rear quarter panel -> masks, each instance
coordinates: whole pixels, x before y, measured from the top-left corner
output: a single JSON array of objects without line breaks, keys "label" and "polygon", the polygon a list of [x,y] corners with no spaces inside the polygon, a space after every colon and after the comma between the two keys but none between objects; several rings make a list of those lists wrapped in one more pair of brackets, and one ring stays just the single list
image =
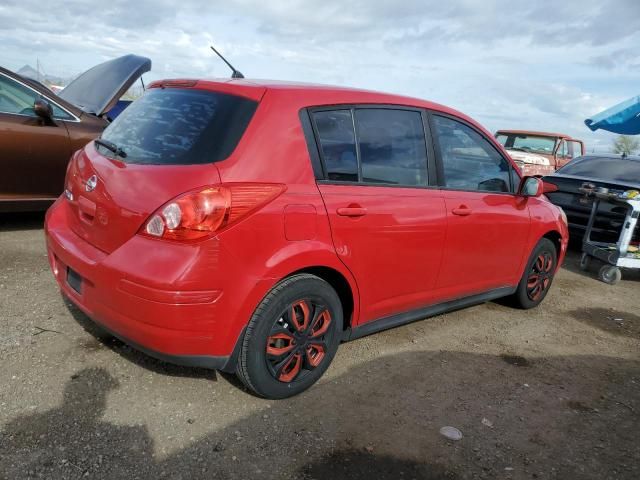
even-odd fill
[{"label": "rear quarter panel", "polygon": [[250,281],[241,287],[243,298],[229,333],[232,337],[241,332],[260,302],[279,281],[295,272],[313,267],[327,267],[339,272],[348,282],[354,297],[353,319],[358,318],[358,288],[354,278],[335,253],[325,206],[317,186],[299,116],[300,104],[283,94],[277,95],[268,91],[264,96],[258,109],[232,156],[216,164],[223,182],[259,182],[285,184],[287,189],[272,202],[219,235],[226,252],[233,256],[238,267],[249,272]]}]

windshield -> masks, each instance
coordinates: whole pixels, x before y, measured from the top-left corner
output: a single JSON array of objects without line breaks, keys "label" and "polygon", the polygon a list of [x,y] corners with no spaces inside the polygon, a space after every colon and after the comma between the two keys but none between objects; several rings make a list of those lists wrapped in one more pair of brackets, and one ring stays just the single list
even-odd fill
[{"label": "windshield", "polygon": [[[166,88],[155,88],[146,92],[142,97],[135,101],[106,128],[101,138],[113,144],[124,153],[117,157],[126,163],[161,164],[194,164],[214,162],[225,159],[232,153],[247,127],[257,107],[257,102],[237,96],[208,91]],[[103,146],[97,146],[104,155],[115,156],[114,152]]]},{"label": "windshield", "polygon": [[519,150],[529,152],[547,154],[551,155],[554,151],[556,143],[556,137],[549,137],[518,134],[511,134],[499,133],[496,137],[499,142],[507,149]]},{"label": "windshield", "polygon": [[617,157],[582,157],[573,160],[555,173],[559,174],[568,175],[615,183],[640,184],[640,160]]}]

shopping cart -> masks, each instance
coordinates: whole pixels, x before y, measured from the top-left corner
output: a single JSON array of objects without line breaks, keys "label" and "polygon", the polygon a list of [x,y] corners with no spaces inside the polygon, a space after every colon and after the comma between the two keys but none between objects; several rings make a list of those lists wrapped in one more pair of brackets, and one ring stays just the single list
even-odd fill
[{"label": "shopping cart", "polygon": [[[636,191],[629,191],[609,190],[605,188],[597,188],[591,184],[583,184],[579,190],[587,196],[593,198],[593,204],[588,224],[583,239],[580,267],[584,270],[588,269],[592,258],[596,258],[605,263],[599,271],[599,279],[608,284],[617,284],[622,278],[621,268],[640,269],[640,248],[630,245],[640,214],[640,194]],[[625,206],[627,211],[617,244],[592,241],[591,236],[599,206],[601,202],[605,202]]]}]

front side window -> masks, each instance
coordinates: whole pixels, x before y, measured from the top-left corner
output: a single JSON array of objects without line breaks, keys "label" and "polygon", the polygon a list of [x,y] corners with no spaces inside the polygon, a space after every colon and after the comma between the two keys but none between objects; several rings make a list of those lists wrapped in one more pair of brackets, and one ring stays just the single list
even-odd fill
[{"label": "front side window", "polygon": [[444,181],[446,188],[474,191],[511,192],[510,174],[510,166],[507,160],[501,156],[489,141],[473,129],[461,122],[442,116],[434,115],[433,120],[435,132],[439,146],[443,167]]},{"label": "front side window", "polygon": [[313,113],[313,119],[317,129],[318,139],[328,180],[358,182],[358,168],[354,129],[351,110],[334,110],[332,111],[318,111]]},{"label": "front side window", "polygon": [[4,113],[8,113],[26,115],[31,115],[35,116],[33,109],[34,102],[39,99],[39,95],[32,90],[4,76],[0,75],[0,111]]},{"label": "front side window", "polygon": [[[232,153],[245,131],[257,107],[257,102],[238,96],[209,91],[166,88],[155,88],[149,90],[120,114],[105,130],[102,135],[103,139],[113,143],[125,153],[120,159],[128,163],[171,165],[198,164],[214,162],[225,159]],[[110,151],[103,147],[98,147],[104,155],[113,155]]]},{"label": "front side window", "polygon": [[421,113],[415,111],[367,108],[355,110],[355,115],[357,134],[360,151],[362,181],[366,183],[378,183],[411,186],[427,186],[427,168],[426,145]]},{"label": "front side window", "polygon": [[41,99],[47,102],[52,106],[54,119],[73,119],[70,115],[63,110],[35,91],[0,74],[0,112],[5,113],[32,116],[36,116],[33,108],[35,101]]},{"label": "front side window", "polygon": [[564,140],[560,140],[560,142],[556,153],[557,157],[565,158],[568,157],[567,144]]}]

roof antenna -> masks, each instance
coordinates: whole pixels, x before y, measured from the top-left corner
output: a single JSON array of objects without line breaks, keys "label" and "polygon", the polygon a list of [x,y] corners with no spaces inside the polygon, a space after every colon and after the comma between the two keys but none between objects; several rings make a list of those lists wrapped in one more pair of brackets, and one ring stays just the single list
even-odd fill
[{"label": "roof antenna", "polygon": [[234,68],[213,46],[209,46],[229,67],[232,71],[232,76],[231,78],[237,79],[241,79],[245,78],[243,74],[239,71]]}]

